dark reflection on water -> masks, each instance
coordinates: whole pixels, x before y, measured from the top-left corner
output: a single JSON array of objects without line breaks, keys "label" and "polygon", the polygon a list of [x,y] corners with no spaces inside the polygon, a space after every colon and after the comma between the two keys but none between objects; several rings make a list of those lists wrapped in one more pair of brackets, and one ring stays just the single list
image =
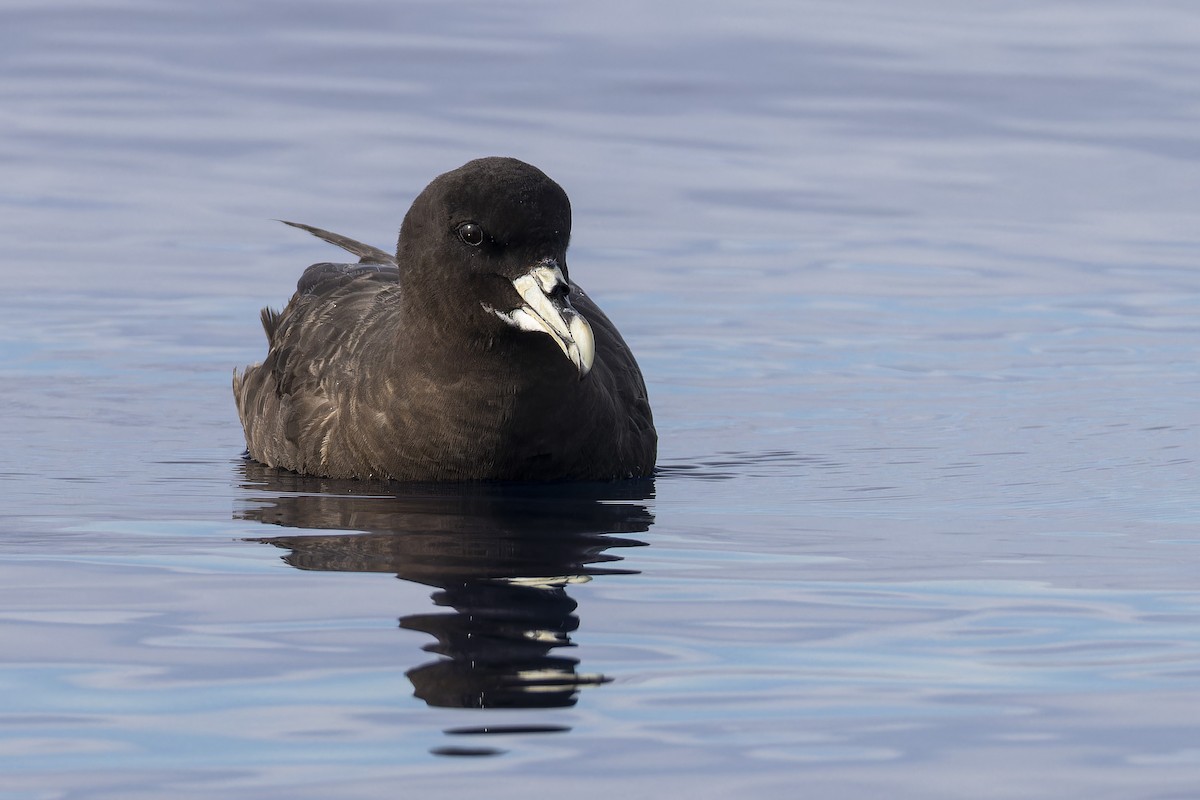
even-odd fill
[{"label": "dark reflection on water", "polygon": [[[440,657],[407,670],[416,696],[432,706],[455,708],[552,708],[574,706],[581,688],[609,682],[609,677],[578,671],[579,660],[558,652],[573,645],[569,635],[578,627],[577,602],[568,595],[567,587],[599,575],[635,573],[612,565],[621,560],[612,550],[646,543],[620,535],[648,531],[655,518],[640,501],[653,498],[654,482],[541,486],[525,485],[407,485],[315,479],[269,469],[246,461],[243,487],[252,493],[234,517],[305,531],[338,531],[251,539],[288,550],[283,560],[298,569],[350,572],[383,572],[438,589],[431,596],[438,611],[402,616],[399,626],[428,633],[436,640],[423,649]],[[483,726],[446,731],[457,734],[558,732],[562,726]],[[443,755],[492,755],[496,751],[477,747],[436,748]]]}]

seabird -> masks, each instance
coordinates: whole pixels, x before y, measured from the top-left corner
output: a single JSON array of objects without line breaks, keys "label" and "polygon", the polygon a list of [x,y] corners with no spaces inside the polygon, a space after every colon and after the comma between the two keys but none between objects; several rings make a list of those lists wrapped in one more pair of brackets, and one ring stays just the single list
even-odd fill
[{"label": "seabird", "polygon": [[288,222],[359,257],[358,263],[321,263],[308,267],[283,311],[262,310],[269,351],[263,362],[234,373],[233,390],[250,458],[270,466],[328,478],[373,478],[406,481],[481,481],[615,480],[651,476],[656,460],[657,438],[643,377],[633,354],[611,321],[569,276],[566,258],[571,226],[570,201],[561,187],[537,168],[516,159],[493,157],[474,160],[433,180],[415,200],[402,223],[395,255],[319,228]]}]

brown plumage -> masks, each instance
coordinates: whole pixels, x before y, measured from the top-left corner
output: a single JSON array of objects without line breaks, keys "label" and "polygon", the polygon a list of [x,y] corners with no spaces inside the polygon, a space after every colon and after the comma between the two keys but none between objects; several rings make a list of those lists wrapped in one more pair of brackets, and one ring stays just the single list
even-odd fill
[{"label": "brown plumage", "polygon": [[265,464],[325,477],[371,477],[415,481],[508,480],[605,480],[649,476],[654,468],[657,440],[644,382],[633,355],[609,319],[567,276],[566,252],[570,231],[570,207],[565,192],[539,170],[514,159],[482,158],[435,179],[418,197],[403,221],[396,256],[333,233],[289,222],[360,257],[359,264],[316,264],[305,271],[284,311],[262,311],[269,348],[265,361],[234,375],[233,387],[250,457]]}]

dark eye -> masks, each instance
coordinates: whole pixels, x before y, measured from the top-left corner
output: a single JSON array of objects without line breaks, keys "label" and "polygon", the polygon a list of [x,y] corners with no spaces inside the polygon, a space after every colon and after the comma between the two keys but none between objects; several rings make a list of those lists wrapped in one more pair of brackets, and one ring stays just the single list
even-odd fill
[{"label": "dark eye", "polygon": [[485,237],[484,232],[481,226],[472,222],[466,222],[459,225],[456,230],[459,238],[466,244],[472,246],[479,246],[483,242]]}]

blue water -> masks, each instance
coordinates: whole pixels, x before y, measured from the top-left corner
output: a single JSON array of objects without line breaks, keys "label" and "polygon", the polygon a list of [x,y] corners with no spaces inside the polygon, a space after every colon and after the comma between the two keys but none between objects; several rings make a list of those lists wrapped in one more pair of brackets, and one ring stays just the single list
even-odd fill
[{"label": "blue water", "polygon": [[[1200,268],[1200,144],[1200,15],[1183,2],[1050,2],[555,3],[157,3],[50,1],[0,8],[0,672],[0,798],[39,799],[622,796],[912,798],[1187,798],[1200,782]],[[284,302],[303,267],[334,251],[271,220],[296,218],[388,248],[408,203],[433,175],[488,153],[513,155],[539,165],[569,191],[576,217],[570,269],[618,324],[643,364],[661,436],[661,470],[654,482],[562,489],[409,487],[312,481],[245,464],[229,386],[232,369],[263,357],[258,308]]]}]

